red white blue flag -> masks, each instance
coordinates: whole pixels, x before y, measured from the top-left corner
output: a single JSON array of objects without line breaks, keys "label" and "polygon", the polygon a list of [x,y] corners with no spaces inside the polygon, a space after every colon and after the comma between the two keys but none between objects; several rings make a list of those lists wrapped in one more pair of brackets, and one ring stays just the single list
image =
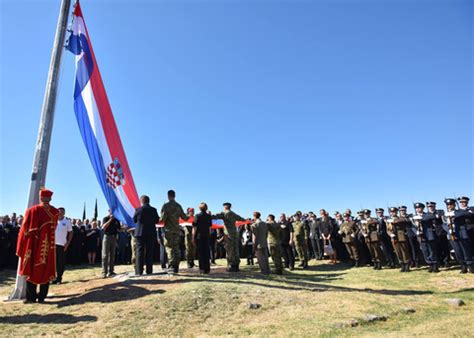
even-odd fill
[{"label": "red white blue flag", "polygon": [[66,48],[74,54],[76,59],[76,73],[74,93],[74,109],[81,134],[97,178],[108,204],[114,215],[118,220],[130,226],[135,226],[132,218],[135,210],[139,205],[138,196],[113,115],[99,70],[79,2],[77,2],[73,13],[72,30]]}]

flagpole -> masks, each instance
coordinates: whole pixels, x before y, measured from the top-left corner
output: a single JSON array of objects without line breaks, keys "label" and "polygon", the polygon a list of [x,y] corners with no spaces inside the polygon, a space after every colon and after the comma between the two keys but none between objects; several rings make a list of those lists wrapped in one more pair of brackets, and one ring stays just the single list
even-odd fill
[{"label": "flagpole", "polygon": [[[34,157],[28,200],[28,208],[39,203],[39,189],[45,185],[48,160],[51,140],[58,87],[59,74],[61,62],[61,58],[64,44],[71,0],[62,0],[56,30],[49,69],[41,115]],[[17,276],[15,288],[9,298],[9,300],[16,300],[25,298],[26,292],[26,280],[17,274]]]}]

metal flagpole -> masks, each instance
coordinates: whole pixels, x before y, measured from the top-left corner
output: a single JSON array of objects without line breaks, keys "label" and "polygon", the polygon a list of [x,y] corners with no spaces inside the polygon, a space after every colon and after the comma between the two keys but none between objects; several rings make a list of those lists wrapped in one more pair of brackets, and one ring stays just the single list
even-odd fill
[{"label": "metal flagpole", "polygon": [[[62,55],[67,27],[68,17],[71,0],[62,0],[61,5],[52,52],[41,115],[33,163],[32,173],[29,191],[28,204],[28,208],[39,203],[39,189],[45,185],[46,175],[54,116],[58,86],[58,81]],[[26,281],[24,277],[17,275],[15,287],[8,300],[16,300],[25,298],[26,290]]]}]

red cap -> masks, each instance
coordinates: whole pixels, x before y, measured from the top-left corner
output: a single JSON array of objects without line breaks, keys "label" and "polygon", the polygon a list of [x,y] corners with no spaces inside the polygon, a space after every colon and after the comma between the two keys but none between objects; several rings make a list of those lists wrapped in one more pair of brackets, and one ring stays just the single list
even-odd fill
[{"label": "red cap", "polygon": [[40,193],[39,191],[40,197],[51,198],[53,194],[53,192],[45,188],[41,189],[40,188]]},{"label": "red cap", "polygon": [[191,207],[186,210],[189,212],[194,212],[194,208],[191,208]]}]

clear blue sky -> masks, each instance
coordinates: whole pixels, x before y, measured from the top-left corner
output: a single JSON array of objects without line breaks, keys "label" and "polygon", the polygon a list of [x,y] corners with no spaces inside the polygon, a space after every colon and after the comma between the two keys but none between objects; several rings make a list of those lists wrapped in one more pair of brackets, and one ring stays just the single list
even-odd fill
[{"label": "clear blue sky", "polygon": [[[103,78],[139,194],[149,194],[154,205],[161,207],[168,189],[176,189],[178,201],[185,207],[207,201],[212,211],[219,211],[223,201],[232,201],[236,212],[248,217],[253,210],[260,210],[263,214],[327,209],[331,212],[349,207],[355,209],[431,200],[442,201],[445,196],[473,194],[473,3],[468,1],[183,1],[116,1],[82,0],[81,4]],[[24,212],[41,107],[60,1],[35,1],[1,0],[0,96],[0,185],[0,213]],[[72,54],[64,53],[60,85],[46,186],[55,191],[54,204],[66,206],[70,216],[80,217],[85,200],[90,217],[95,197],[99,198],[100,214],[104,215],[106,207],[80,135],[73,110],[74,63]]]}]

